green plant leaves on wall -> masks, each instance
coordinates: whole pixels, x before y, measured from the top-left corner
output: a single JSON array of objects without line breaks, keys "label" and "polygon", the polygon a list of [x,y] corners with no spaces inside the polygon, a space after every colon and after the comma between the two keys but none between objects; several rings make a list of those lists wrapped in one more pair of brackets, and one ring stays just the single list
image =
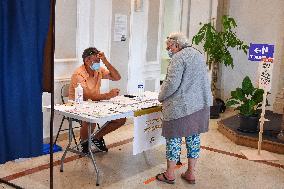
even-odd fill
[{"label": "green plant leaves on wall", "polygon": [[238,50],[242,50],[246,55],[248,47],[244,42],[239,39],[233,29],[237,27],[237,25],[234,19],[226,15],[222,16],[222,31],[218,31],[213,27],[212,23],[207,23],[202,26],[196,35],[192,38],[192,43],[196,45],[203,43],[203,47],[205,52],[206,52],[208,57],[207,62],[210,66],[212,62],[222,63],[226,66],[234,67],[233,59],[229,51],[229,48],[235,48]]}]

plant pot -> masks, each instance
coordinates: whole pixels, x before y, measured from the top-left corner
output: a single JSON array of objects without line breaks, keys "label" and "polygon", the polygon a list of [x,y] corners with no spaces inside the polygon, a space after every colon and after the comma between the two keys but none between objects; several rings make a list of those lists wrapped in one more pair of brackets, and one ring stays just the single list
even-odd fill
[{"label": "plant pot", "polygon": [[246,116],[239,114],[240,122],[240,127],[238,129],[239,131],[249,133],[253,133],[258,132],[258,126],[259,120],[259,116]]},{"label": "plant pot", "polygon": [[210,119],[217,119],[220,117],[219,113],[220,115],[221,105],[222,104],[215,104],[217,105],[210,106]]}]

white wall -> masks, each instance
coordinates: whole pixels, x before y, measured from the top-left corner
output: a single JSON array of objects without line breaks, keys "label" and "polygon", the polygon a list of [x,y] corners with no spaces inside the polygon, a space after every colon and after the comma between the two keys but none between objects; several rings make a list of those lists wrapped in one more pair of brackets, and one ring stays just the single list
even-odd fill
[{"label": "white wall", "polygon": [[[111,62],[114,67],[120,72],[121,76],[121,80],[117,81],[110,81],[110,85],[109,83],[110,88],[119,88],[122,95],[127,93],[128,71],[129,49],[129,24],[131,9],[131,0],[112,0],[112,26],[111,30],[112,36],[111,45],[110,50],[111,48]],[[115,14],[120,14],[127,15],[127,26],[128,30],[127,32],[126,41],[114,41],[113,38],[114,24],[115,18]]]},{"label": "white wall", "polygon": [[146,61],[149,62],[157,62],[158,58],[160,55],[159,53],[158,55],[159,44],[158,44],[160,36],[159,35],[160,17],[159,16],[160,4],[160,0],[155,0],[157,1],[148,1],[148,21],[147,34],[146,38],[147,40],[146,57]]},{"label": "white wall", "polygon": [[[110,55],[111,43],[111,33],[112,13],[112,0],[105,0],[103,1],[99,0],[95,0],[94,3],[92,11],[93,15],[92,19],[93,23],[93,33],[91,34],[93,37],[93,41],[91,41],[91,46],[94,46],[98,48],[98,50],[103,51],[110,62],[112,63],[112,60]],[[109,80],[102,80],[101,88],[101,92],[104,93],[109,91]]]},{"label": "white wall", "polygon": [[163,81],[166,76],[167,69],[169,62],[169,57],[166,48],[165,40],[168,35],[173,32],[182,32],[186,33],[186,27],[188,26],[180,26],[183,24],[187,25],[188,7],[188,0],[184,0],[187,2],[183,2],[182,0],[171,1],[173,0],[165,0],[164,3],[163,12],[162,29],[161,50],[161,81],[162,79]]},{"label": "white wall", "polygon": [[134,4],[135,6],[134,0],[132,0],[131,3],[130,28],[129,51],[128,74],[127,93],[132,94],[137,93],[137,84],[142,81],[144,82],[145,86],[145,90],[154,91],[158,91],[160,87],[160,67],[161,33],[162,14],[163,10],[164,0],[155,0],[157,1],[145,0],[143,2],[143,6],[142,11],[135,11]]},{"label": "white wall", "polygon": [[73,28],[76,28],[77,22],[77,11],[76,13],[77,4],[76,0],[70,0],[66,1],[58,1],[56,2],[55,29],[55,37],[56,41],[55,50],[55,57],[58,58],[72,58],[76,56],[76,39],[76,30]]},{"label": "white wall", "polygon": [[145,44],[146,38],[145,38],[147,31],[147,22],[148,18],[147,11],[148,0],[146,0],[143,4],[143,11],[134,12],[134,1],[131,2],[131,11],[132,13],[129,20],[130,24],[129,48],[130,50],[129,54],[128,67],[128,78],[127,91],[129,94],[133,94],[137,92],[136,90],[138,82],[143,81],[144,64],[146,61],[146,42]]},{"label": "white wall", "polygon": [[[275,45],[273,78],[271,90],[272,94],[268,96],[269,103],[273,105],[274,98],[280,87],[279,80],[283,79],[283,67],[280,74],[280,64],[283,64],[283,57],[284,53],[283,49],[284,37],[284,0],[278,0],[271,1],[263,0],[231,0],[229,7],[229,15],[236,19],[238,26],[236,33],[240,38],[248,43],[266,43]],[[222,89],[221,93],[224,99],[227,99],[230,95],[230,91],[234,89],[238,86],[240,86],[242,80],[247,74],[252,79],[253,83],[257,83],[257,79],[258,62],[252,62],[247,60],[248,56],[243,53],[231,50],[233,57],[235,66],[233,70],[231,68],[227,68],[223,66],[222,70],[222,82],[221,80]]]},{"label": "white wall", "polygon": [[174,0],[176,1],[169,0],[165,0],[164,3],[163,25],[162,37],[163,41],[162,39],[162,59],[167,59],[168,57],[167,51],[165,50],[166,46],[164,42],[166,38],[170,33],[175,32],[179,32],[181,28],[181,9],[182,4],[181,0]]},{"label": "white wall", "polygon": [[161,44],[164,44],[164,39],[160,37],[162,37],[162,28],[164,0],[159,0],[153,1],[149,0],[148,3],[148,8],[147,12],[148,18],[146,24],[147,32],[144,34],[145,36],[147,46],[146,47],[146,59],[144,63],[144,69],[143,76],[145,84],[145,90],[148,91],[154,91],[158,92],[160,89],[161,64],[161,58],[160,60],[161,52]]}]

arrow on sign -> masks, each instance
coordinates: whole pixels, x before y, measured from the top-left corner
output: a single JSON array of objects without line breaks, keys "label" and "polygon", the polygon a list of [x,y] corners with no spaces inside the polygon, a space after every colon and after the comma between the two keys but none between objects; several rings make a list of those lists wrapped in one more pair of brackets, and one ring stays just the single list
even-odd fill
[{"label": "arrow on sign", "polygon": [[257,53],[261,52],[261,50],[257,48],[255,48],[254,52]]}]

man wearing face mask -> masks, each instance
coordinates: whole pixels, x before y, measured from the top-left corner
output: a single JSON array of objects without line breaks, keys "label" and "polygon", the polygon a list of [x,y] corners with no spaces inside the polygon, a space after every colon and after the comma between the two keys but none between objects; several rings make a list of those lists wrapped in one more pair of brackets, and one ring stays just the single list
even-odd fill
[{"label": "man wearing face mask", "polygon": [[[116,88],[109,91],[111,92],[101,94],[100,91],[101,83],[101,79],[108,79],[113,81],[117,81],[121,79],[119,72],[112,66],[105,56],[103,52],[98,51],[95,47],[91,47],[84,50],[82,56],[84,64],[77,68],[73,74],[71,80],[69,90],[69,99],[74,100],[75,96],[75,89],[78,85],[80,83],[83,89],[83,97],[85,101],[89,99],[94,101],[105,100],[112,98],[119,95],[120,90]],[[122,118],[123,119],[114,120],[108,123],[108,125],[101,130],[92,141],[101,151],[108,151],[104,141],[103,136],[117,129],[125,123],[126,119]],[[81,141],[87,140],[88,134],[88,122],[82,122],[82,126],[80,130],[80,135]],[[83,153],[88,153],[88,141],[81,144]],[[101,61],[105,65],[107,69],[101,67]]]}]

